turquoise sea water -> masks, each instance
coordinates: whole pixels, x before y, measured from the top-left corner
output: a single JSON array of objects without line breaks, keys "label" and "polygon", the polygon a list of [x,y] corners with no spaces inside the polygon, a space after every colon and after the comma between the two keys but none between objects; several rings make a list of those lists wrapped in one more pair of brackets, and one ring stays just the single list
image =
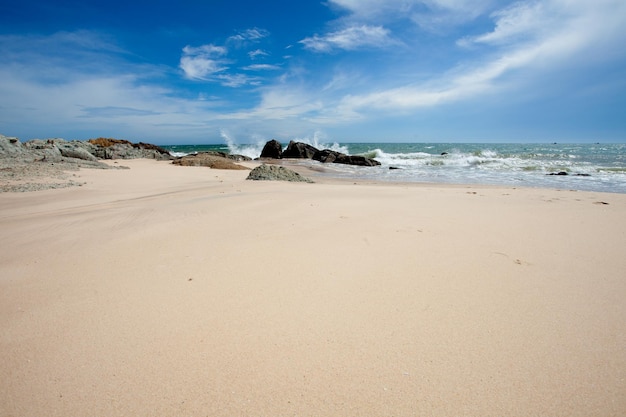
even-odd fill
[{"label": "turquoise sea water", "polygon": [[[327,148],[354,155],[363,155],[378,160],[382,165],[378,167],[359,167],[336,164],[324,164],[325,175],[355,179],[369,179],[387,181],[499,185],[510,186],[520,186],[626,193],[626,144],[497,144],[459,143],[373,143],[326,144],[312,143],[319,149]],[[165,148],[178,155],[210,150],[241,154],[254,158],[260,155],[263,143],[249,145],[191,145],[165,146]],[[318,164],[315,160],[301,163]],[[564,172],[568,175],[549,175]]]}]

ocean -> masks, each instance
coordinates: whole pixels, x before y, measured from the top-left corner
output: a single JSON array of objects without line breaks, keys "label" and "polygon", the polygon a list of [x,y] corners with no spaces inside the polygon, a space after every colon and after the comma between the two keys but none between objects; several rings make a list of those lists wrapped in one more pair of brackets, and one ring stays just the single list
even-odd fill
[{"label": "ocean", "polygon": [[[352,155],[361,155],[378,160],[383,165],[376,167],[361,167],[336,164],[324,164],[324,175],[348,179],[405,182],[496,185],[516,187],[534,187],[619,193],[626,193],[626,144],[522,144],[438,143],[344,143],[322,144],[310,143],[319,149],[330,149]],[[254,158],[259,157],[264,143],[241,145],[232,143],[220,145],[173,145],[164,147],[175,155],[183,155],[198,152],[212,150],[245,155]],[[297,161],[306,164],[320,164],[315,161]]]}]

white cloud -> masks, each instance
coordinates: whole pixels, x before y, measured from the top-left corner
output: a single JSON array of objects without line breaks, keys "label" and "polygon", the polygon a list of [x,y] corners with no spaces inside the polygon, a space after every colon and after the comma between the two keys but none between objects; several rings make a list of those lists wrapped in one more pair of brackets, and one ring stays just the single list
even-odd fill
[{"label": "white cloud", "polygon": [[222,119],[246,120],[253,119],[282,120],[296,118],[301,120],[324,109],[323,104],[319,98],[293,86],[273,86],[275,87],[263,89],[262,93],[261,102],[254,108],[249,110],[234,112],[218,116]]},{"label": "white cloud", "polygon": [[275,70],[279,70],[282,68],[281,67],[277,65],[267,64],[252,64],[254,65],[250,65],[243,68],[244,70],[257,71]]},{"label": "white cloud", "polygon": [[227,62],[222,57],[228,52],[225,47],[210,44],[197,47],[187,46],[183,47],[183,54],[180,60],[180,67],[183,71],[186,77],[190,79],[201,80],[205,80],[212,75],[223,71],[227,69]]},{"label": "white cloud", "polygon": [[465,46],[473,43],[514,48],[526,47],[547,42],[560,37],[569,37],[572,43],[577,43],[587,45],[595,39],[599,40],[608,36],[607,39],[624,37],[624,31],[620,29],[620,25],[626,23],[626,4],[620,0],[598,0],[592,3],[585,0],[551,0],[542,2],[536,1],[520,1],[491,14],[495,25],[492,31],[476,36],[463,38],[459,41],[460,45]]},{"label": "white cloud", "polygon": [[248,57],[249,55],[250,59],[254,60],[258,57],[269,56],[269,55],[270,54],[265,51],[260,49],[256,49],[256,50],[248,52]]},{"label": "white cloud", "polygon": [[464,38],[459,41],[459,45],[467,45],[473,43],[481,43],[497,45],[535,38],[545,31],[554,29],[554,16],[550,14],[545,2],[520,2],[490,14],[495,21],[495,27],[493,31],[477,36]]},{"label": "white cloud", "polygon": [[389,31],[381,26],[374,26],[362,25],[360,26],[354,26],[338,31],[329,33],[323,36],[316,35],[299,41],[305,48],[318,52],[330,52],[335,49],[353,50],[365,47],[382,47],[394,43],[389,35]]},{"label": "white cloud", "polygon": [[255,28],[251,28],[232,36],[227,39],[227,43],[232,43],[239,47],[251,43],[256,43],[270,35],[269,31],[263,29]]},{"label": "white cloud", "polygon": [[372,17],[379,16],[384,13],[388,13],[393,11],[397,12],[408,11],[414,4],[421,3],[417,1],[405,0],[330,0],[329,3],[350,11],[352,13],[361,17]]},{"label": "white cloud", "polygon": [[[20,36],[0,37],[0,52],[11,60],[0,67],[0,124],[7,134],[14,132],[23,139],[57,137],[85,139],[99,135],[147,141],[167,141],[182,134],[197,135],[201,125],[206,130],[207,120],[211,119],[214,103],[201,100],[178,98],[175,90],[164,87],[162,82],[170,69],[127,61],[128,54],[114,44],[98,34],[83,31],[76,33],[65,33],[48,36]],[[159,80],[158,86],[153,82]]]},{"label": "white cloud", "polygon": [[444,28],[447,26],[471,20],[483,13],[493,4],[495,0],[330,0],[330,4],[337,6],[348,11],[352,14],[351,18],[369,20],[390,20],[409,19],[426,29],[432,30]]},{"label": "white cloud", "polygon": [[[463,65],[425,83],[418,83],[367,93],[350,95],[343,98],[337,108],[345,114],[355,114],[368,109],[405,110],[435,106],[454,101],[477,98],[493,92],[509,91],[529,86],[541,88],[543,74],[561,71],[577,71],[577,67],[599,65],[611,55],[610,51],[617,51],[626,41],[626,34],[622,29],[626,21],[626,4],[618,0],[605,0],[590,4],[584,0],[554,0],[541,3],[531,2],[521,2],[492,14],[495,21],[495,28],[492,32],[469,39],[464,42],[478,42],[490,45],[496,45],[502,48],[488,51],[484,58]],[[621,51],[621,59],[626,58],[626,54]]]},{"label": "white cloud", "polygon": [[234,88],[239,87],[246,85],[259,85],[261,82],[259,78],[255,77],[250,77],[244,74],[236,73],[238,74],[222,74],[216,75],[215,79],[219,81],[221,85]]},{"label": "white cloud", "polygon": [[[428,56],[426,47],[418,42],[403,44],[403,55],[394,50],[377,50],[373,61],[333,60],[333,67],[316,67],[305,59],[309,53],[275,66],[265,57],[270,55],[257,43],[269,34],[256,28],[238,33],[221,46],[212,44],[182,48],[179,66],[187,79],[208,81],[217,85],[200,84],[198,90],[176,90],[176,79],[165,89],[176,68],[136,63],[136,59],[106,37],[89,32],[61,33],[48,37],[0,36],[0,54],[6,61],[0,68],[0,125],[10,134],[20,126],[30,126],[35,119],[46,136],[71,129],[99,134],[144,140],[167,137],[202,137],[217,126],[262,127],[267,131],[296,129],[316,123],[329,125],[401,114],[420,114],[419,110],[462,101],[471,105],[496,96],[501,103],[521,93],[539,95],[551,87],[563,91],[582,89],[591,90],[596,80],[581,67],[598,67],[612,59],[626,62],[626,3],[622,0],[564,0],[524,1],[489,9],[490,2],[478,0],[478,10],[493,21],[491,27],[461,39],[456,45],[443,36],[434,59]],[[314,52],[331,52],[388,46],[399,43],[397,39],[417,32],[410,19],[419,23],[419,16],[441,25],[445,19],[470,19],[476,11],[463,12],[472,4],[468,1],[331,0],[335,6],[342,5],[350,14],[331,23],[337,30],[303,39],[299,44]],[[245,93],[223,96],[219,84],[229,87],[253,86],[243,101],[231,102]],[[545,79],[555,79],[561,74],[574,74],[582,84],[552,86]],[[458,45],[478,47],[464,49]],[[392,36],[390,28],[399,31]],[[157,86],[153,75],[159,75]]]},{"label": "white cloud", "polygon": [[498,2],[492,0],[426,0],[417,3],[421,3],[421,7],[417,7],[411,12],[410,19],[423,30],[436,33],[445,33],[456,27],[466,24],[473,21],[490,10],[493,4]]},{"label": "white cloud", "polygon": [[[236,62],[237,52],[241,53],[241,49],[251,43],[256,43],[269,35],[268,31],[256,28],[251,28],[228,38],[226,42],[230,47],[208,44],[197,47],[187,46],[183,48],[179,66],[183,71],[185,77],[192,80],[206,81],[218,83],[223,86],[235,88],[247,85],[256,86],[262,84],[262,79],[233,71],[230,67]],[[258,64],[246,66],[241,69],[248,71],[275,70],[281,67],[269,64]],[[251,60],[270,54],[261,49],[255,49],[246,53]]]},{"label": "white cloud", "polygon": [[[143,84],[136,76],[117,74],[72,75],[64,84],[32,82],[33,73],[17,72],[5,67],[0,70],[0,108],[0,123],[7,132],[21,132],[22,139],[61,137],[68,139],[84,139],[101,135],[144,141],[166,140],[196,129],[199,121],[210,118],[210,103],[176,98],[171,90],[160,87]],[[177,128],[166,128],[164,124],[177,125]]]}]

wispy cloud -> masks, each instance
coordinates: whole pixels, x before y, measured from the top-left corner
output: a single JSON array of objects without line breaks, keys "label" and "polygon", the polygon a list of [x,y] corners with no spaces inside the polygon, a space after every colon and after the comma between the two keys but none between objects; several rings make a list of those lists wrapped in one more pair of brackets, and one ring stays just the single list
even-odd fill
[{"label": "wispy cloud", "polygon": [[[352,93],[341,98],[336,107],[336,112],[352,119],[362,111],[386,109],[392,111],[438,106],[455,101],[472,99],[503,89],[507,91],[540,81],[543,73],[565,70],[570,66],[591,65],[588,59],[583,65],[580,61],[580,55],[590,56],[595,48],[617,48],[620,43],[626,41],[626,35],[621,28],[626,22],[626,5],[617,0],[606,0],[592,4],[582,0],[552,0],[544,2],[520,2],[491,13],[495,29],[484,34],[460,40],[459,45],[481,44],[494,46],[498,49],[489,49],[477,57],[428,80],[415,81],[405,85],[371,92]],[[383,7],[375,2],[359,2],[347,0],[332,0],[356,11],[370,13]],[[462,9],[468,2],[438,1],[438,5]],[[398,7],[406,6],[412,2],[390,2]],[[515,76],[523,70],[523,77]],[[607,54],[597,54],[603,58]]]},{"label": "wispy cloud", "polygon": [[[278,41],[269,31],[255,27],[191,44],[178,44],[179,61],[174,64],[144,62],[141,53],[128,52],[111,36],[93,31],[59,32],[48,36],[0,35],[0,108],[0,125],[9,134],[20,126],[30,126],[35,119],[41,131],[53,136],[57,130],[142,138],[205,137],[225,126],[237,131],[301,133],[306,129],[361,126],[353,121],[366,121],[370,125],[388,116],[414,115],[467,107],[479,108],[486,102],[510,103],[522,96],[538,98],[534,103],[561,99],[583,89],[590,91],[603,82],[601,74],[607,67],[618,74],[626,61],[626,3],[622,0],[525,0],[517,1],[475,0],[327,0],[336,18],[311,25],[310,36],[290,33]],[[624,84],[617,76],[607,77],[606,85],[621,83],[611,98],[623,92]],[[313,35],[321,26],[329,29]],[[332,60],[317,54],[332,54]]]},{"label": "wispy cloud", "polygon": [[270,35],[269,31],[264,29],[256,28],[252,28],[240,32],[235,35],[231,36],[227,39],[227,44],[233,44],[239,47],[243,47],[249,44],[259,42]]},{"label": "wispy cloud", "polygon": [[252,109],[233,112],[226,114],[220,115],[219,118],[226,120],[232,119],[237,120],[253,120],[264,119],[271,120],[302,119],[313,115],[323,110],[323,103],[321,99],[299,88],[292,86],[274,86],[274,87],[263,89],[260,103]]},{"label": "wispy cloud", "polygon": [[555,18],[561,16],[554,16],[547,9],[547,3],[543,2],[520,2],[503,9],[494,12],[491,15],[495,23],[495,27],[493,31],[476,36],[463,38],[457,43],[462,46],[466,46],[472,43],[479,43],[497,45],[507,44],[535,38],[547,31],[555,29]]},{"label": "wispy cloud", "polygon": [[80,117],[115,118],[129,116],[149,116],[161,114],[153,110],[140,109],[128,107],[110,106],[105,106],[101,107],[84,107],[82,110],[83,114]]},{"label": "wispy cloud", "polygon": [[282,69],[280,66],[271,64],[254,64],[243,67],[244,70],[255,71],[279,70]]},{"label": "wispy cloud", "polygon": [[208,44],[197,47],[187,46],[183,47],[183,53],[180,62],[180,67],[187,78],[197,80],[207,80],[209,76],[226,70],[228,61],[223,58],[227,53],[227,48],[220,46],[216,46],[212,44]]},{"label": "wispy cloud", "polygon": [[111,37],[95,32],[82,30],[74,32],[61,31],[48,35],[0,35],[0,54],[3,58],[5,67],[10,66],[23,75],[30,75],[34,81],[43,83],[48,82],[62,83],[80,73],[97,74],[102,74],[112,70],[118,70],[123,71],[127,64],[126,60],[130,55],[127,51],[117,45]]},{"label": "wispy cloud", "polygon": [[453,25],[471,20],[479,16],[493,4],[495,0],[389,0],[385,1],[375,0],[329,0],[330,4],[350,12],[349,18],[368,21],[410,20],[429,30],[437,30],[446,26]]},{"label": "wispy cloud", "polygon": [[257,59],[259,57],[264,57],[269,56],[269,53],[261,49],[255,49],[257,50],[249,51],[248,54],[249,58],[253,60]]},{"label": "wispy cloud", "polygon": [[[380,116],[386,112],[412,112],[418,109],[440,107],[450,103],[476,100],[496,94],[504,101],[506,96],[530,88],[540,94],[543,77],[583,65],[602,65],[601,61],[594,63],[594,59],[606,59],[611,49],[618,50],[621,43],[626,41],[626,33],[620,29],[626,22],[626,6],[617,0],[606,0],[590,5],[583,0],[552,0],[543,2],[518,2],[490,13],[495,28],[488,32],[459,40],[459,45],[479,44],[487,47],[445,71],[427,78],[420,77],[399,86],[384,86],[394,83],[393,79],[381,80],[373,90],[370,84],[349,82],[359,78],[357,73],[347,77],[340,71],[321,88],[300,89],[299,95],[279,104],[280,91],[284,92],[286,85],[277,86],[275,90],[264,90],[262,102],[253,111],[236,114],[240,118],[274,114],[284,118],[299,115],[307,120],[323,123],[340,123],[362,118],[364,114]],[[337,49],[349,49],[369,42],[351,32],[337,31],[324,36],[317,36],[301,41],[308,48],[317,52],[327,52]],[[353,2],[341,0],[342,4],[363,10],[380,6],[377,2]],[[468,2],[439,1],[439,5],[460,10],[468,6]],[[372,39],[389,39],[386,33]],[[343,85],[350,85],[350,94],[343,89]],[[593,53],[597,48],[602,48],[604,53]],[[581,55],[588,57],[584,62],[579,61]]]},{"label": "wispy cloud", "polygon": [[389,0],[385,1],[375,0],[329,0],[329,4],[336,6],[358,16],[360,18],[380,18],[382,14],[405,12],[410,10],[415,5],[423,2],[420,1],[402,0]]},{"label": "wispy cloud", "polygon": [[[60,136],[69,139],[78,138],[83,139],[97,135],[152,140],[175,137],[182,132],[191,132],[206,126],[214,105],[212,101],[181,98],[179,92],[164,83],[171,69],[134,62],[134,57],[106,37],[94,32],[81,31],[74,33],[61,33],[48,36],[0,36],[0,50],[5,57],[10,56],[10,65],[0,65],[0,125],[7,132],[21,132],[22,139],[41,138]],[[163,125],[178,126],[169,128]]]},{"label": "wispy cloud", "polygon": [[330,52],[336,49],[353,50],[365,47],[376,47],[378,48],[386,46],[394,42],[391,38],[389,30],[381,26],[375,26],[361,25],[359,26],[353,26],[321,36],[317,35],[299,41],[307,49],[317,52]]},{"label": "wispy cloud", "polygon": [[221,85],[228,87],[234,87],[232,88],[241,87],[247,85],[261,85],[261,80],[257,77],[251,77],[244,74],[238,73],[233,74],[219,74],[214,78],[219,81]]},{"label": "wispy cloud", "polygon": [[[263,83],[259,76],[251,76],[239,71],[252,71],[275,70],[281,68],[273,64],[253,64],[240,67],[235,65],[241,59],[242,49],[247,49],[250,45],[259,43],[265,38],[269,36],[269,32],[263,29],[253,28],[238,33],[228,38],[225,45],[208,44],[196,47],[188,46],[183,48],[179,66],[186,78],[192,80],[217,83],[226,87],[237,88],[245,86],[257,86]],[[254,60],[270,56],[263,49],[257,48],[247,52],[243,56],[250,60]]]},{"label": "wispy cloud", "polygon": [[409,14],[412,21],[424,30],[437,33],[443,32],[447,32],[456,27],[472,21],[483,15],[494,7],[500,4],[495,0],[424,0],[422,1],[413,1],[413,6]]}]

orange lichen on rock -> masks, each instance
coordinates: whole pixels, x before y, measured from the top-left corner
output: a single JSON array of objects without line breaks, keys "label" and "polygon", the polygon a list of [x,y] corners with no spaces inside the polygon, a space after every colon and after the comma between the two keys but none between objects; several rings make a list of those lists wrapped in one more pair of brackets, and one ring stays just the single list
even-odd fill
[{"label": "orange lichen on rock", "polygon": [[99,137],[100,138],[93,139],[89,139],[88,142],[94,145],[105,147],[109,147],[114,145],[117,144],[125,144],[132,145],[132,143],[126,140],[115,139],[111,138],[107,138]]}]

